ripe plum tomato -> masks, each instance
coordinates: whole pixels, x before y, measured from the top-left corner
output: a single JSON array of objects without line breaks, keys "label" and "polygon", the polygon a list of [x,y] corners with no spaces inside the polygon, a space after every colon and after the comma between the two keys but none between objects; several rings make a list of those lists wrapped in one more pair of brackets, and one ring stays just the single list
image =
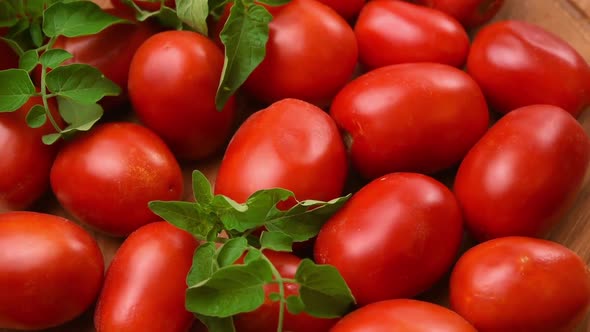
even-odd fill
[{"label": "ripe plum tomato", "polygon": [[[237,315],[234,318],[234,322],[237,332],[273,332],[277,331],[279,308],[279,303],[270,299],[268,294],[280,292],[277,284],[265,286],[266,299],[263,305],[254,311]],[[285,314],[283,324],[283,331],[298,332],[327,332],[338,321],[335,319],[323,319],[314,317],[304,313],[294,315],[285,310]],[[264,253],[277,269],[280,275],[284,278],[294,278],[301,259],[292,254],[288,253],[265,250]],[[285,283],[285,296],[298,295],[299,291],[298,285],[293,283]]]},{"label": "ripe plum tomato", "polygon": [[390,299],[416,296],[430,287],[444,275],[451,266],[457,254],[463,236],[461,212],[453,194],[441,183],[427,176],[415,173],[393,173],[372,181],[360,190],[322,227],[317,238],[314,250],[314,256],[317,263],[333,265],[338,269],[350,288],[360,306],[375,302]]},{"label": "ripe plum tomato", "polygon": [[[42,97],[31,97],[22,107],[14,112],[6,113],[0,113],[0,144],[2,151],[2,156],[0,160],[0,212],[11,210],[23,210],[29,208],[49,187],[49,176],[51,167],[58,148],[58,144],[47,146],[42,141],[42,136],[55,131],[48,120],[43,127],[33,129],[28,126],[25,119],[28,112],[34,105],[42,104]],[[49,99],[48,103],[54,118],[58,124],[63,124],[57,111],[57,107],[53,99]]]},{"label": "ripe plum tomato", "polygon": [[[0,70],[2,70],[18,68],[19,59],[17,55],[8,44],[0,40]],[[0,37],[4,35],[0,33]]]},{"label": "ripe plum tomato", "polygon": [[516,21],[503,21],[486,26],[475,37],[468,57],[467,66],[468,73],[477,81],[487,98],[491,108],[501,113],[506,113],[514,109],[535,104],[547,104],[561,107],[576,117],[581,113],[585,106],[590,105],[590,67],[579,53],[563,40],[542,28],[526,22]]},{"label": "ripe plum tomato", "polygon": [[561,219],[573,203],[582,184],[590,159],[590,140],[581,125],[569,114],[562,109],[546,105],[533,105],[512,111],[497,122],[471,150],[460,165],[455,181],[454,190],[463,211],[467,227],[478,240],[483,241],[494,238],[514,235],[527,236],[542,236]]},{"label": "ripe plum tomato", "polygon": [[474,80],[461,70],[447,65],[428,63],[417,63],[387,66],[372,71],[354,80],[341,90],[334,100],[330,112],[337,124],[347,132],[351,140],[350,152],[353,164],[365,178],[372,179],[393,172],[403,171],[407,172],[434,173],[457,164],[486,131],[488,127],[489,116],[484,96]]},{"label": "ripe plum tomato", "polygon": [[365,4],[366,0],[319,0],[319,2],[323,3],[335,10],[339,14],[345,19],[349,21],[357,17],[357,16]]},{"label": "ripe plum tomato", "polygon": [[329,332],[388,332],[392,331],[401,332],[431,332],[435,331],[462,332],[477,332],[477,330],[464,319],[456,313],[444,307],[434,304],[426,302],[408,299],[396,299],[382,301],[370,304],[355,311],[342,318]]},{"label": "ripe plum tomato", "polygon": [[471,28],[479,26],[487,22],[493,18],[504,4],[504,0],[413,0],[413,1],[433,8],[448,14],[454,17],[466,27]]},{"label": "ripe plum tomato", "polygon": [[358,43],[360,61],[368,68],[375,68],[394,64],[420,62],[432,62],[446,64],[460,68],[466,60],[469,48],[469,38],[463,27],[453,18],[439,11],[400,1],[380,0],[374,0],[367,3],[361,12],[354,28]]},{"label": "ripe plum tomato", "polygon": [[0,213],[0,329],[38,330],[60,325],[73,319],[88,309],[94,302],[102,285],[104,269],[103,256],[95,240],[81,227],[63,218],[47,214],[23,211]]},{"label": "ripe plum tomato", "polygon": [[[116,24],[96,34],[73,38],[61,37],[57,39],[54,48],[64,49],[72,54],[73,58],[67,60],[64,64],[77,63],[82,63],[91,65],[97,68],[108,78],[118,85],[122,90],[121,95],[114,97],[106,97],[100,102],[107,111],[122,106],[127,100],[127,89],[130,65],[134,54],[144,41],[157,32],[156,28],[146,22],[138,22],[131,20],[131,24]],[[106,12],[116,16],[131,19],[128,14],[116,9],[107,9]]]},{"label": "ripe plum tomato", "polygon": [[180,166],[169,149],[161,139],[148,129],[136,124],[115,122],[101,125],[70,142],[61,149],[52,167],[50,179],[52,188],[60,204],[69,212],[85,223],[106,233],[117,236],[127,235],[141,226],[154,220],[155,216],[148,207],[148,203],[153,200],[180,200],[183,190],[183,180]]},{"label": "ripe plum tomato", "polygon": [[590,273],[584,261],[572,251],[562,245],[546,240],[522,237],[506,237],[488,241],[478,245],[467,251],[458,261],[452,273],[450,285],[450,297],[451,307],[475,326],[479,332],[530,332],[572,332],[584,317],[590,307]]},{"label": "ripe plum tomato", "polygon": [[215,183],[215,193],[225,195],[239,202],[245,202],[248,197],[258,190],[280,187],[292,191],[298,200],[314,199],[319,200],[330,200],[341,195],[346,180],[347,168],[346,152],[339,131],[332,119],[318,107],[303,101],[292,99],[285,99],[253,114],[239,128],[232,139],[223,157]]},{"label": "ripe plum tomato", "polygon": [[266,57],[245,82],[245,88],[255,97],[265,102],[270,103],[286,98],[295,98],[319,105],[327,104],[333,97],[351,78],[357,62],[358,54],[356,39],[353,31],[349,24],[331,8],[315,0],[293,0],[282,8],[274,17],[269,26],[270,34],[266,49]]},{"label": "ripe plum tomato", "polygon": [[216,111],[215,98],[223,66],[224,58],[223,53],[212,41],[197,33],[188,31],[166,31],[155,35],[146,41],[136,52],[131,65],[129,79],[129,91],[134,110],[142,122],[160,136],[181,159],[202,159],[218,151],[224,145],[231,134],[231,127],[234,119],[235,103],[233,96],[221,112]]},{"label": "ripe plum tomato", "polygon": [[113,332],[117,331],[134,332],[186,332],[192,324],[194,316],[185,309],[186,277],[191,267],[193,254],[199,243],[192,235],[165,222],[155,222],[141,227],[128,237],[117,252],[107,272],[104,286],[99,299],[95,313],[95,326],[98,332]]}]

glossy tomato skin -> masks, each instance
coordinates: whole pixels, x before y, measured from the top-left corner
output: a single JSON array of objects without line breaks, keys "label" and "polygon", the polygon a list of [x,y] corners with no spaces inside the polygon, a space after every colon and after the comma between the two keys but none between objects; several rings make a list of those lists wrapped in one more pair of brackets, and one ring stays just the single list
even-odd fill
[{"label": "glossy tomato skin", "polygon": [[393,172],[403,171],[407,172],[432,173],[448,168],[458,163],[488,128],[489,116],[484,96],[474,80],[458,69],[450,66],[430,63],[417,63],[387,66],[372,71],[352,81],[338,93],[331,106],[330,113],[340,127],[348,133],[352,140],[350,151],[352,162],[363,177],[371,179]]},{"label": "glossy tomato skin", "polygon": [[318,1],[330,7],[334,10],[345,19],[348,21],[352,20],[357,17],[357,16],[367,1],[363,0],[320,0]]},{"label": "glossy tomato skin", "polygon": [[95,240],[81,227],[63,218],[46,214],[31,212],[10,212],[0,214],[0,295],[0,328],[31,330],[42,329],[60,325],[77,317],[94,303],[103,281],[104,263],[102,254]]},{"label": "glossy tomato skin", "polygon": [[90,132],[71,141],[59,152],[51,170],[51,186],[60,204],[68,211],[87,224],[103,232],[116,236],[128,235],[141,226],[154,220],[155,216],[148,208],[148,203],[153,200],[180,200],[183,190],[183,180],[180,167],[173,155],[161,139],[148,129],[134,123],[113,122],[96,127]]},{"label": "glossy tomato skin", "polygon": [[486,26],[475,36],[467,63],[467,71],[479,84],[493,109],[501,113],[506,113],[517,108],[535,104],[548,104],[563,108],[576,117],[580,114],[584,107],[590,104],[590,67],[579,53],[563,40],[538,26],[520,21],[503,21]]},{"label": "glossy tomato skin", "polygon": [[448,309],[438,305],[426,302],[408,299],[396,299],[382,301],[370,304],[350,313],[341,319],[329,332],[363,332],[367,331],[376,332],[388,332],[392,331],[401,332],[427,332],[438,331],[461,332],[478,332],[475,328],[464,319],[456,313]]},{"label": "glossy tomato skin", "polygon": [[[236,332],[273,332],[277,331],[279,308],[279,303],[275,301],[271,301],[269,297],[269,293],[279,293],[278,285],[265,285],[266,298],[263,305],[254,311],[247,313],[240,314],[234,317],[234,323],[236,327]],[[283,325],[283,331],[298,332],[328,332],[337,321],[336,319],[324,319],[313,317],[305,313],[294,315],[285,310]],[[283,252],[277,252],[266,250],[264,253],[277,269],[280,275],[284,278],[294,278],[298,267],[301,262],[300,258],[292,254]],[[295,295],[299,295],[299,288],[297,284],[291,283],[285,283],[285,296]]]},{"label": "glossy tomato skin", "polygon": [[590,159],[590,140],[581,125],[568,113],[557,107],[545,105],[533,105],[512,111],[497,122],[472,149],[461,163],[455,179],[454,190],[464,213],[466,224],[476,239],[483,241],[494,238],[514,235],[529,236],[541,236],[561,219],[572,204],[582,184]]},{"label": "glossy tomato skin", "polygon": [[134,110],[142,122],[164,139],[178,157],[186,159],[202,159],[218,151],[226,142],[230,134],[235,112],[235,102],[233,96],[219,113],[215,106],[215,97],[223,66],[224,58],[223,53],[212,41],[197,33],[188,31],[166,31],[155,35],[144,43],[135,54],[130,68],[129,91]]},{"label": "glossy tomato skin", "polygon": [[452,273],[450,287],[450,299],[452,308],[473,324],[479,332],[499,332],[503,331],[520,332],[536,331],[541,332],[560,332],[573,331],[590,307],[590,273],[584,261],[572,251],[562,245],[546,240],[522,237],[506,237],[488,241],[468,250],[458,261]]},{"label": "glossy tomato skin", "polygon": [[107,272],[105,283],[99,299],[95,313],[95,326],[98,332],[113,332],[117,331],[136,332],[186,332],[193,322],[194,316],[185,309],[186,277],[191,267],[193,254],[198,245],[197,240],[187,232],[179,229],[166,222],[155,222],[141,227],[128,237],[117,252]]},{"label": "glossy tomato skin", "polygon": [[314,199],[319,200],[330,200],[341,195],[346,178],[347,170],[346,152],[339,131],[332,119],[319,108],[306,102],[293,99],[285,99],[253,114],[239,128],[232,139],[223,157],[215,183],[215,193],[225,195],[239,202],[244,202],[250,195],[259,190],[279,187],[292,191],[298,200]]},{"label": "glossy tomato skin", "polygon": [[463,234],[461,211],[452,193],[441,183],[427,176],[415,173],[394,173],[374,180],[357,192],[322,228],[317,238],[314,250],[314,256],[317,263],[333,265],[338,269],[354,295],[358,304],[362,306],[383,300],[416,296],[430,287],[450,268],[458,251]]},{"label": "glossy tomato skin", "polygon": [[429,6],[452,16],[468,28],[473,28],[481,25],[487,22],[493,18],[504,4],[504,0],[414,0],[414,2]]},{"label": "glossy tomato skin", "polygon": [[[0,160],[0,206],[0,212],[28,209],[49,187],[49,175],[52,164],[58,149],[59,143],[49,146],[42,142],[43,135],[55,132],[48,120],[43,127],[32,129],[26,123],[26,115],[31,107],[37,104],[42,104],[42,97],[31,97],[20,109],[10,113],[0,113],[0,146],[2,146],[2,156]],[[57,111],[57,107],[53,99],[49,99],[48,104],[57,123],[63,124]]]},{"label": "glossy tomato skin", "polygon": [[469,38],[463,27],[451,16],[436,10],[400,1],[380,0],[374,0],[367,3],[361,12],[354,28],[358,43],[360,60],[367,68],[372,69],[394,64],[418,62],[430,62],[446,64],[452,66],[461,67],[466,60],[469,48]]},{"label": "glossy tomato skin", "polygon": [[327,104],[338,91],[351,78],[358,59],[358,49],[353,30],[347,22],[329,7],[315,0],[293,0],[282,8],[274,17],[269,26],[270,34],[266,49],[266,57],[245,82],[245,89],[255,97],[266,103],[271,103],[286,98],[295,98],[319,105]]}]

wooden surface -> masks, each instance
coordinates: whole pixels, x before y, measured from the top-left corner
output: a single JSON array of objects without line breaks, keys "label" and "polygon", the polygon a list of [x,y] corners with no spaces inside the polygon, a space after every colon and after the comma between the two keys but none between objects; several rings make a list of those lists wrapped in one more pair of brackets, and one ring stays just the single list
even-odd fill
[{"label": "wooden surface", "polygon": [[[495,20],[514,18],[536,23],[566,40],[575,48],[590,62],[590,0],[506,0],[506,4],[498,15]],[[586,177],[584,186],[569,214],[557,228],[550,234],[549,238],[565,245],[578,253],[590,265],[590,171]],[[45,331],[58,332],[95,332],[92,321],[92,307],[87,313],[69,324]],[[113,238],[91,231],[96,238],[103,252],[106,264],[109,264],[122,240]],[[185,165],[186,188],[190,188],[189,181],[191,169],[198,168],[214,180],[219,162],[219,158],[215,158],[209,161],[189,165]],[[39,209],[68,217],[58,206],[54,198],[48,197]],[[434,299],[438,302],[445,303],[444,280],[440,290],[435,290],[425,296],[429,299]],[[590,111],[583,113],[580,121],[590,136]],[[590,319],[588,318],[580,325],[576,332],[590,332]],[[568,176],[562,173],[555,176]],[[0,332],[12,332],[7,330],[0,330]],[[191,195],[188,191],[187,197]]]}]

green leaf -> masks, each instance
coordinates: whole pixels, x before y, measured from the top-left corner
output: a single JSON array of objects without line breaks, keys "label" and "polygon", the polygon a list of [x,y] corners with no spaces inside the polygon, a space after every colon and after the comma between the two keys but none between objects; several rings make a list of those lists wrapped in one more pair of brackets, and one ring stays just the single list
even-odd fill
[{"label": "green leaf", "polygon": [[305,307],[300,297],[298,296],[292,295],[287,297],[286,302],[287,306],[287,310],[292,314],[296,315],[301,313],[305,311]]},{"label": "green leaf", "polygon": [[261,259],[262,255],[262,253],[260,250],[252,248],[251,247],[248,251],[248,252],[245,257],[244,262],[246,264],[248,264],[254,261]]},{"label": "green leaf", "polygon": [[193,194],[195,199],[197,203],[205,204],[209,204],[213,199],[213,193],[211,185],[208,179],[201,171],[195,170],[192,174],[192,180]]},{"label": "green leaf", "polygon": [[31,17],[36,18],[41,17],[45,8],[46,0],[26,0],[25,3],[26,11]]},{"label": "green leaf", "polygon": [[351,194],[334,199],[327,202],[310,200],[300,202],[296,205],[287,211],[275,210],[272,215],[268,216],[265,226],[269,231],[280,232],[284,233],[292,238],[296,242],[301,242],[315,237],[325,222],[342,207],[351,196]]},{"label": "green leaf", "polygon": [[292,0],[257,0],[257,2],[268,5],[273,6],[279,6],[284,5],[290,2]]},{"label": "green leaf", "polygon": [[69,64],[71,65],[60,66],[49,72],[46,77],[46,84],[49,90],[53,93],[64,97],[68,97],[81,103],[86,103],[90,104],[95,103],[105,96],[114,96],[119,94],[121,90],[116,84],[107,78],[97,69],[91,66],[84,64]]},{"label": "green leaf", "polygon": [[177,14],[181,21],[196,31],[206,36],[208,33],[207,19],[209,12],[208,4],[207,0],[176,0],[176,8]]},{"label": "green leaf", "polygon": [[104,112],[102,107],[97,104],[83,104],[69,98],[57,97],[58,107],[60,115],[69,126],[64,129],[62,133],[66,133],[78,131],[88,131],[102,116]]},{"label": "green leaf", "polygon": [[3,37],[0,37],[0,42],[3,42],[7,44],[17,55],[22,56],[23,53],[24,55],[24,52],[20,44],[14,40]]},{"label": "green leaf", "polygon": [[208,233],[214,228],[215,224],[206,217],[195,203],[175,201],[153,201],[148,204],[151,211],[173,225],[190,233],[199,238],[203,238],[207,237]]},{"label": "green leaf", "polygon": [[186,282],[188,287],[191,287],[200,283],[210,278],[219,268],[215,260],[216,246],[214,242],[208,242],[199,246],[194,253],[192,266],[187,276]]},{"label": "green leaf", "polygon": [[242,255],[248,247],[248,243],[245,237],[237,237],[232,239],[231,239],[222,245],[219,250],[217,256],[217,263],[219,267],[223,267],[231,265],[235,263]]},{"label": "green leaf", "polygon": [[40,58],[40,63],[47,68],[55,68],[65,61],[73,58],[73,55],[65,50],[61,49],[50,49],[43,53]]},{"label": "green leaf", "polygon": [[19,68],[24,70],[28,72],[31,72],[36,66],[39,62],[39,59],[38,54],[36,50],[28,50],[20,57],[19,62]]},{"label": "green leaf", "polygon": [[18,21],[17,14],[18,12],[11,1],[2,0],[0,3],[0,27],[11,27],[15,25]]},{"label": "green leaf", "polygon": [[223,29],[220,34],[220,38],[225,47],[225,57],[221,80],[216,95],[216,106],[218,110],[222,110],[227,101],[246,80],[253,71],[263,60],[266,54],[266,45],[269,35],[269,23],[272,19],[272,15],[262,6],[258,5],[252,5],[245,7],[242,1],[235,1],[227,21]]},{"label": "green leaf", "polygon": [[207,280],[199,284],[188,289],[186,299],[186,308],[190,311],[202,315],[224,318],[232,316],[239,313],[253,311],[263,304],[265,299],[264,285],[272,281],[273,276],[270,264],[264,259],[261,258],[244,265],[232,265],[221,268],[217,271]]},{"label": "green leaf", "polygon": [[196,315],[201,322],[206,325],[208,332],[236,332],[232,317],[220,318],[201,315]]},{"label": "green leaf", "polygon": [[271,301],[276,302],[280,301],[281,300],[281,296],[280,293],[274,292],[271,293],[270,292],[268,296]]},{"label": "green leaf", "polygon": [[26,121],[29,127],[34,128],[38,128],[42,126],[46,123],[47,119],[45,108],[41,105],[34,105],[28,112],[26,116]]},{"label": "green leaf", "polygon": [[210,15],[212,15],[214,19],[218,20],[219,18],[223,12],[226,5],[230,0],[209,0],[208,2],[208,6]]},{"label": "green leaf", "polygon": [[31,96],[35,95],[36,91],[27,71],[20,69],[9,69],[7,70],[0,71],[0,112],[11,112],[17,110],[26,103]]},{"label": "green leaf", "polygon": [[69,37],[74,37],[95,34],[114,24],[121,23],[130,23],[128,21],[109,14],[104,11],[95,3],[88,1],[77,1],[75,2],[57,2],[45,10],[43,20],[43,30],[48,37],[55,37],[62,35]]},{"label": "green leaf", "polygon": [[59,133],[51,133],[53,134],[48,134],[43,136],[42,138],[42,142],[47,145],[51,145],[55,143],[61,136],[61,134]]},{"label": "green leaf", "polygon": [[165,6],[162,6],[159,12],[155,12],[158,20],[162,26],[167,27],[172,29],[181,30],[183,26],[183,23],[178,16],[176,12],[172,9]]},{"label": "green leaf", "polygon": [[308,259],[303,259],[299,266],[294,279],[300,284],[299,291],[301,299],[307,313],[315,317],[328,318],[335,318],[340,317],[347,313],[355,303],[355,299],[343,278],[335,267],[328,265],[318,265]]},{"label": "green leaf", "polygon": [[292,251],[293,239],[288,235],[284,233],[280,232],[271,232],[263,231],[261,235],[260,241],[262,248],[267,248],[276,251],[281,251],[290,252]]},{"label": "green leaf", "polygon": [[34,46],[38,48],[42,46],[44,42],[44,39],[42,31],[41,24],[39,20],[35,20],[31,23],[29,33]]}]

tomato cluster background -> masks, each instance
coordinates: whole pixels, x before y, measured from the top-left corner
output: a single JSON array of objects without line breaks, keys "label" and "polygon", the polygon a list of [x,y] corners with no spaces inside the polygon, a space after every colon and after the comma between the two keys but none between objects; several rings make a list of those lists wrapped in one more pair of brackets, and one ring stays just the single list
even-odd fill
[{"label": "tomato cluster background", "polygon": [[[358,303],[344,318],[322,319],[305,314],[285,313],[285,332],[426,331],[439,328],[451,331],[572,332],[586,316],[590,307],[590,273],[586,262],[567,247],[542,239],[565,218],[578,196],[590,162],[590,139],[577,119],[590,104],[590,67],[581,55],[564,41],[534,24],[518,21],[496,22],[475,30],[494,16],[505,1],[454,0],[422,1],[370,0],[294,0],[283,6],[263,5],[273,14],[266,57],[219,112],[215,98],[224,65],[223,43],[218,38],[232,6],[228,5],[218,21],[210,20],[210,38],[191,31],[166,31],[154,21],[112,26],[92,36],[59,39],[55,45],[75,55],[67,62],[92,64],[123,89],[122,95],[101,100],[106,116],[93,130],[49,147],[40,138],[53,130],[49,123],[33,130],[24,122],[28,109],[41,101],[33,98],[17,112],[0,114],[0,212],[0,329],[41,329],[59,326],[91,309],[96,331],[207,331],[185,308],[186,277],[199,242],[187,233],[161,221],[148,207],[148,202],[184,200],[191,196],[186,174],[196,165],[213,164],[214,192],[244,203],[257,190],[280,187],[292,191],[298,200],[330,200],[351,192],[354,196],[323,227],[315,240],[295,244],[294,253],[268,252],[268,256],[283,277],[293,279],[302,256],[337,267]],[[235,331],[276,331],[278,303],[269,298],[258,310],[234,317]],[[109,237],[125,239],[107,270],[98,245],[89,232],[60,217],[45,213],[59,205],[70,219]],[[99,2],[111,14],[133,20],[133,12],[122,1]],[[18,68],[18,59],[6,45],[0,42],[0,69]],[[449,309],[427,301],[440,288],[449,290]],[[135,0],[145,10],[158,10],[158,4]],[[298,294],[296,283],[287,283],[286,294]],[[54,100],[49,106],[61,122]],[[265,294],[276,292],[276,287],[268,285]],[[294,205],[287,200],[280,208]]]}]

